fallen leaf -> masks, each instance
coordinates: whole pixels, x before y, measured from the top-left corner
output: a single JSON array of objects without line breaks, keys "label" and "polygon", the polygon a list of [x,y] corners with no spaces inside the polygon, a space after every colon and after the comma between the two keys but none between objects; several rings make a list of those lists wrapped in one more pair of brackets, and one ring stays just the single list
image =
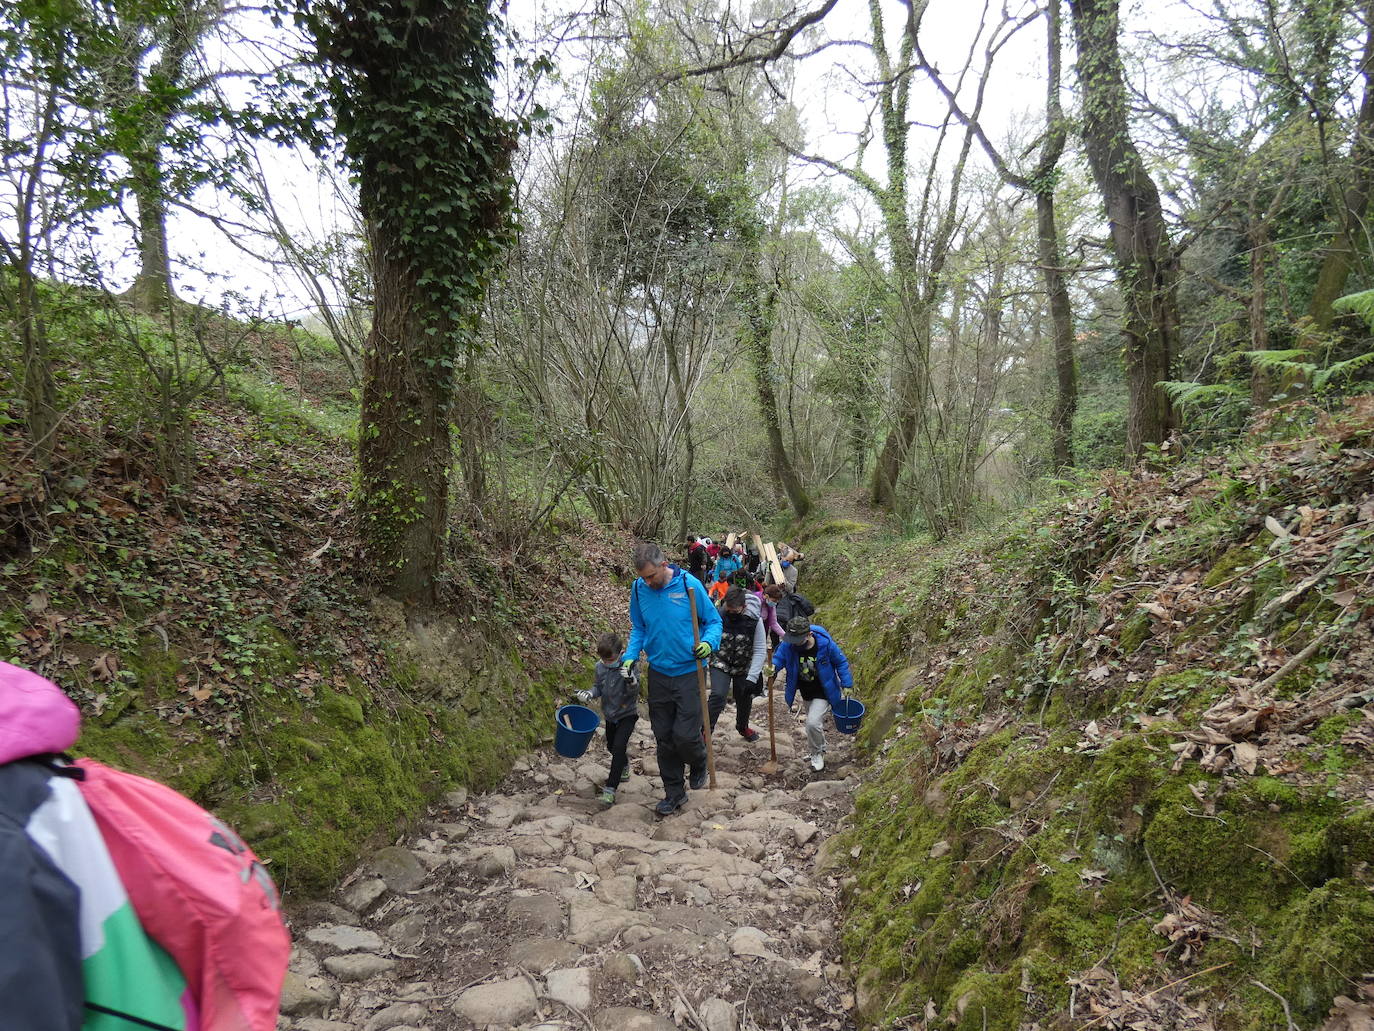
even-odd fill
[{"label": "fallen leaf", "polygon": [[1286,528],[1274,517],[1271,515],[1265,517],[1265,526],[1274,536],[1280,539],[1287,539],[1290,535]]},{"label": "fallen leaf", "polygon": [[1259,756],[1259,750],[1257,746],[1248,742],[1239,742],[1234,747],[1234,759],[1237,765],[1248,774],[1254,775]]}]

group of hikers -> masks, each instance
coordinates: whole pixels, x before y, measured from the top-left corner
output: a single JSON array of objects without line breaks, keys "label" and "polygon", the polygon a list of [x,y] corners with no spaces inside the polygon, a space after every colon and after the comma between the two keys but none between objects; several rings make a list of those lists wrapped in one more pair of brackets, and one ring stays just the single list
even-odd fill
[{"label": "group of hikers", "polygon": [[[823,771],[826,746],[823,719],[854,684],[847,658],[829,633],[811,620],[816,607],[796,590],[801,553],[784,545],[776,551],[783,582],[764,583],[774,563],[758,549],[740,541],[721,548],[709,538],[690,536],[685,545],[686,568],[669,561],[659,545],[642,541],[630,556],[636,577],[630,589],[628,644],[612,632],[598,639],[594,687],[578,693],[583,702],[600,698],[612,765],[600,801],[613,805],[619,785],[629,778],[628,743],[639,714],[640,683],[636,669],[642,654],[647,658],[647,702],[664,796],[655,811],[665,817],[687,802],[687,788],[700,789],[707,783],[706,722],[712,733],[730,698],[735,702],[735,729],[747,741],[758,741],[759,733],[749,724],[753,703],[780,673],[785,675],[785,702],[790,712],[806,708],[807,759],[813,771]],[[707,711],[704,720],[698,679],[703,663],[710,675]]]}]

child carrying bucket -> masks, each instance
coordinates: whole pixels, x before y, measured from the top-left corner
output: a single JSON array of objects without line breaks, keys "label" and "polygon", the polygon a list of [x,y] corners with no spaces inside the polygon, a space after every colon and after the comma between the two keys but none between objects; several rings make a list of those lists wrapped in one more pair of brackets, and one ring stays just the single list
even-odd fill
[{"label": "child carrying bucket", "polygon": [[606,805],[614,804],[618,786],[630,777],[628,746],[638,715],[639,679],[630,665],[628,675],[622,674],[620,659],[625,643],[618,635],[608,632],[599,637],[596,647],[598,658],[595,668],[595,680],[593,690],[576,692],[577,696],[583,703],[599,697],[605,722],[606,743],[612,758],[608,779],[600,797],[601,802]]},{"label": "child carrying bucket", "polygon": [[776,668],[769,684],[781,671],[786,677],[785,702],[791,712],[797,705],[806,709],[806,734],[810,751],[808,758],[812,771],[823,771],[826,746],[823,724],[824,715],[833,709],[837,729],[842,733],[854,733],[863,714],[862,704],[846,695],[853,687],[853,678],[846,655],[823,626],[810,623],[808,616],[796,615],[786,625],[783,640],[774,652],[773,661]]}]

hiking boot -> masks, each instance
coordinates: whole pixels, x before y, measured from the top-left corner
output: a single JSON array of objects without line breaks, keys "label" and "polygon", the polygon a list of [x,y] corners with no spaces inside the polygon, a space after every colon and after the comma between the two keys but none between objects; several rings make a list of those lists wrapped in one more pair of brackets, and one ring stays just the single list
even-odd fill
[{"label": "hiking boot", "polygon": [[810,755],[810,763],[811,767],[814,771],[819,772],[824,770],[824,758],[823,753],[819,752]]},{"label": "hiking boot", "polygon": [[600,802],[604,805],[614,805],[616,798],[616,790],[608,787],[603,789],[600,795]]},{"label": "hiking boot", "polygon": [[692,790],[698,790],[706,786],[707,782],[707,769],[692,770],[689,778],[688,785]]},{"label": "hiking boot", "polygon": [[684,795],[664,797],[655,807],[655,813],[659,816],[666,816],[671,814],[684,805],[688,798]]},{"label": "hiking boot", "polygon": [[760,735],[758,731],[751,727],[748,727],[740,732],[741,736],[748,742],[752,742],[758,739]]},{"label": "hiking boot", "polygon": [[623,771],[620,780],[621,784],[628,782],[631,776],[631,769],[627,766]]}]

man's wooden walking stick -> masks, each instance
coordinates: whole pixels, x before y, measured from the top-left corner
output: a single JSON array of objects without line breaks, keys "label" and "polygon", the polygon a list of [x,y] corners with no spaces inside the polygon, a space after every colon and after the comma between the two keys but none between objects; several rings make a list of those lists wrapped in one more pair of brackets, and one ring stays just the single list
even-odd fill
[{"label": "man's wooden walking stick", "polygon": [[[708,692],[704,661],[700,657],[696,657],[702,718],[702,730],[706,748],[710,790],[715,790],[717,785],[708,708]],[[692,586],[687,587],[694,638],[694,647],[701,643],[699,621],[695,601],[695,592]]]}]

